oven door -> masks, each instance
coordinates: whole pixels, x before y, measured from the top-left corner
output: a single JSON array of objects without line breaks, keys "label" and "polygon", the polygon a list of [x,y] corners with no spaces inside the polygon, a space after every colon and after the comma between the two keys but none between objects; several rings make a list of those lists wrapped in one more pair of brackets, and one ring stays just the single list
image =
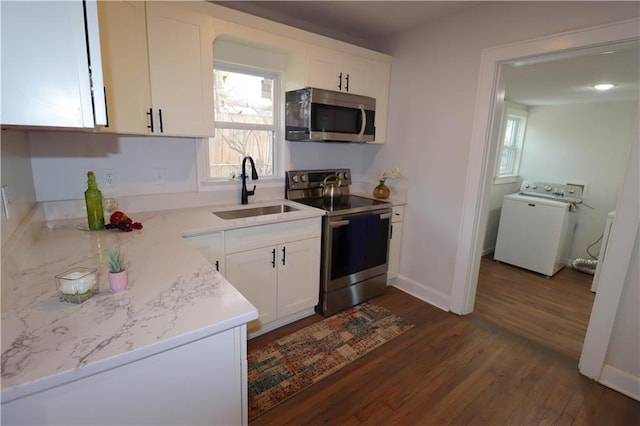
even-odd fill
[{"label": "oven door", "polygon": [[323,247],[323,268],[322,291],[327,292],[350,286],[361,281],[386,273],[388,268],[388,258],[390,235],[390,227],[391,209],[386,209],[374,212],[360,213],[345,216],[333,217],[327,217],[325,224],[325,243]]}]

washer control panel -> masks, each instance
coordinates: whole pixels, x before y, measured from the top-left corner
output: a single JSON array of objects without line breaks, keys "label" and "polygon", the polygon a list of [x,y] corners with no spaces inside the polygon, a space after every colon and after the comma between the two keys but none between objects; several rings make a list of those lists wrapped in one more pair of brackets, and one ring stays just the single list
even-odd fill
[{"label": "washer control panel", "polygon": [[521,185],[520,194],[527,195],[564,200],[568,202],[578,203],[582,202],[582,195],[583,187],[578,185],[548,183],[529,181],[524,180]]}]

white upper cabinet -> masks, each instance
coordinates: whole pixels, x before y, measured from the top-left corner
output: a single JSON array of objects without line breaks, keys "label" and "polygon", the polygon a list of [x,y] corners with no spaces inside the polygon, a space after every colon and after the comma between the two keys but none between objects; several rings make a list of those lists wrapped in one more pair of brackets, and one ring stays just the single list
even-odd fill
[{"label": "white upper cabinet", "polygon": [[154,116],[154,132],[163,134],[179,136],[214,136],[213,89],[213,31],[211,17],[159,2],[147,2],[147,27],[151,94]]},{"label": "white upper cabinet", "polygon": [[318,47],[311,48],[307,54],[306,67],[306,85],[310,87],[316,87],[331,90],[352,93],[360,95],[370,96],[370,85],[371,61],[343,54],[337,51]]},{"label": "white upper cabinet", "polygon": [[98,3],[102,46],[105,90],[108,108],[108,125],[102,130],[126,134],[150,134],[148,111],[151,107],[151,97],[149,81],[149,67],[147,45],[145,3],[138,1],[102,1]]},{"label": "white upper cabinet", "polygon": [[308,49],[305,64],[305,86],[314,87],[330,90],[345,92],[372,97],[376,99],[376,137],[374,143],[384,143],[386,139],[387,114],[390,78],[390,63],[386,61],[377,61],[340,52],[340,51],[313,46]]},{"label": "white upper cabinet", "polygon": [[[86,1],[86,13],[82,1],[57,2],[1,1],[1,70],[2,102],[0,120],[3,125],[60,127],[71,128],[92,128],[97,125],[105,124],[102,72],[96,3],[92,1]],[[92,83],[96,92],[92,94]]]},{"label": "white upper cabinet", "polygon": [[100,2],[100,11],[103,45],[105,52],[105,69],[109,119],[108,132],[129,134],[149,134],[171,136],[212,136],[214,131],[213,104],[213,59],[212,54],[213,34],[211,17],[160,2]]}]

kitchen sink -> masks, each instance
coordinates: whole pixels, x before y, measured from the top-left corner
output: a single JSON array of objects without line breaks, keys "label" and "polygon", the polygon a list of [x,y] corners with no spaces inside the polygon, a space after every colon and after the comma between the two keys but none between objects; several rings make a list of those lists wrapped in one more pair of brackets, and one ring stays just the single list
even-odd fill
[{"label": "kitchen sink", "polygon": [[271,205],[259,207],[240,209],[233,210],[215,211],[211,212],[215,215],[225,220],[245,218],[266,215],[283,213],[287,212],[298,211],[299,209],[286,204],[279,204],[275,205]]}]

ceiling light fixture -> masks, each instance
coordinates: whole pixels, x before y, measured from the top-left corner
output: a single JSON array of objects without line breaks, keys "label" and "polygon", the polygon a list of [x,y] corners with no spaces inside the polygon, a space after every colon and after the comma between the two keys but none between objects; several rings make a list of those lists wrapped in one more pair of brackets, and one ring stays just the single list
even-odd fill
[{"label": "ceiling light fixture", "polygon": [[602,83],[592,86],[595,90],[602,91],[607,91],[615,87],[615,85],[610,83]]}]

